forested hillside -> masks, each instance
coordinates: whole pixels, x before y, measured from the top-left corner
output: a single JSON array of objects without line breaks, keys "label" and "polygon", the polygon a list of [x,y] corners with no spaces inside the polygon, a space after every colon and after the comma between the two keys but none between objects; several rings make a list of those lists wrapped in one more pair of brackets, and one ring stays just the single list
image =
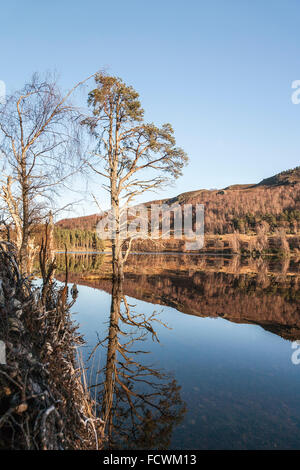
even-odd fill
[{"label": "forested hillside", "polygon": [[55,248],[58,250],[64,250],[66,246],[68,250],[96,251],[102,251],[104,247],[102,240],[99,239],[94,231],[78,229],[68,229],[62,228],[58,226],[54,230],[54,238]]},{"label": "forested hillside", "polygon": [[[296,234],[300,227],[300,167],[280,173],[257,184],[247,185],[233,185],[220,190],[201,190],[184,193],[171,199],[152,201],[147,204],[159,203],[200,204],[205,204],[205,232],[209,234],[228,234],[236,232],[243,234],[254,233],[263,225],[268,232],[275,232],[279,229],[283,229],[287,233]],[[90,216],[66,219],[57,222],[58,227],[70,229],[94,230],[99,217],[96,213]]]},{"label": "forested hillside", "polygon": [[[59,226],[54,226],[53,237],[53,248],[58,251],[65,251],[65,247],[69,251],[103,251],[104,247],[103,241],[98,238],[95,231],[78,229],[72,229],[62,228]],[[40,245],[42,241],[42,238],[45,238],[45,226],[38,226],[35,231],[35,244]],[[12,238],[14,238],[14,233],[11,233]],[[3,239],[5,234],[3,231]]]}]

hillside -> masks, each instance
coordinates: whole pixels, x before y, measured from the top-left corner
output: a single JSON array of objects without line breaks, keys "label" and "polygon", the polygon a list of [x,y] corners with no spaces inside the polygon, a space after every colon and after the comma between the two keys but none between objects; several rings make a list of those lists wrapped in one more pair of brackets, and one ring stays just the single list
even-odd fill
[{"label": "hillside", "polygon": [[[236,184],[222,189],[210,190],[202,189],[184,193],[170,199],[151,201],[146,205],[153,203],[205,204],[205,233],[219,235],[237,232],[244,234],[254,232],[263,222],[269,231],[273,232],[282,227],[286,233],[298,233],[300,226],[300,166],[280,173],[255,184]],[[89,216],[64,219],[57,223],[58,227],[69,229],[94,230],[100,215],[94,214]]]},{"label": "hillside", "polygon": [[300,166],[296,167],[296,168],[284,171],[269,178],[263,180],[257,185],[267,185],[272,186],[277,185],[294,185],[300,183]]}]

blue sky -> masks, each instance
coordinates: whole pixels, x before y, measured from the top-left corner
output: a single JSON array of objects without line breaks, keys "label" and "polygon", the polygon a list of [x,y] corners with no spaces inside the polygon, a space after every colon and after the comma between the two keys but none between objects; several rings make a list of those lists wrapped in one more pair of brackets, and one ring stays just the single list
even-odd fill
[{"label": "blue sky", "polygon": [[[190,157],[189,165],[174,187],[167,190],[163,195],[170,196],[193,189],[223,187],[230,184],[255,182],[285,169],[299,165],[300,137],[300,105],[293,105],[291,99],[291,82],[300,78],[300,2],[296,0],[189,0],[137,1],[67,0],[46,2],[13,0],[1,4],[1,46],[0,79],[5,81],[9,91],[22,85],[34,71],[56,70],[59,74],[61,84],[65,89],[104,66],[109,73],[120,76],[140,93],[147,120],[157,123],[170,122],[174,127],[178,144],[183,147]],[[78,207],[78,213],[96,212],[89,202]]]}]

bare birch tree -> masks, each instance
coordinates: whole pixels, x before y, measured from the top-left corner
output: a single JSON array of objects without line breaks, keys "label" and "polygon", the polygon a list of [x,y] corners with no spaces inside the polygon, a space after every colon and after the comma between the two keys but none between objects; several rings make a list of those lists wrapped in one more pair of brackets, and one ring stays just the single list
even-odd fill
[{"label": "bare birch tree", "polygon": [[115,217],[116,229],[116,234],[112,242],[112,252],[113,274],[114,278],[123,278],[123,266],[125,259],[123,254],[124,242],[120,237],[121,204],[128,204],[133,201],[135,197],[145,192],[159,188],[170,179],[175,179],[180,176],[183,167],[187,161],[187,154],[177,146],[171,124],[165,124],[159,127],[152,123],[148,124],[144,122],[144,111],[141,106],[138,93],[130,86],[126,85],[121,79],[100,73],[95,76],[96,88],[89,93],[88,102],[93,111],[93,116],[85,118],[82,123],[88,126],[92,134],[97,140],[97,148],[89,165],[97,174],[106,180],[104,187],[110,194],[111,209]]},{"label": "bare birch tree", "polygon": [[80,141],[80,127],[77,122],[79,111],[70,103],[70,96],[83,82],[79,83],[63,96],[55,80],[49,77],[43,80],[36,73],[28,84],[21,90],[8,97],[5,104],[0,109],[0,162],[2,166],[0,176],[0,208],[7,220],[13,227],[21,265],[24,272],[26,272],[34,253],[33,232],[35,227],[43,221],[49,210],[58,187],[64,183],[68,177],[76,172],[82,164],[79,157]]}]

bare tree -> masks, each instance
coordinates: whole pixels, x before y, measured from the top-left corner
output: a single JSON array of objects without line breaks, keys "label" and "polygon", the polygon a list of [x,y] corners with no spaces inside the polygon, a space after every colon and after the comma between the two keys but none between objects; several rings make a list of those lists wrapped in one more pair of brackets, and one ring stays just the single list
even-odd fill
[{"label": "bare tree", "polygon": [[268,245],[268,234],[269,226],[267,222],[263,221],[256,228],[257,239],[256,243],[256,247],[260,253],[267,249]]},{"label": "bare tree", "polygon": [[165,124],[160,127],[144,122],[144,111],[141,106],[138,93],[130,86],[126,85],[121,79],[100,73],[95,76],[96,88],[90,92],[88,102],[93,111],[93,116],[84,119],[82,123],[88,126],[92,134],[97,140],[97,149],[92,160],[90,166],[98,175],[106,179],[105,189],[110,192],[111,208],[115,218],[116,234],[112,242],[112,252],[113,274],[115,278],[123,278],[123,266],[125,259],[123,254],[124,242],[120,235],[121,214],[120,209],[122,204],[128,205],[137,196],[147,191],[158,188],[168,181],[168,177],[175,178],[180,177],[183,166],[187,161],[187,156],[183,150],[176,146],[173,129],[170,124]]},{"label": "bare tree", "polygon": [[82,164],[79,159],[80,139],[80,127],[77,122],[79,112],[70,101],[70,96],[83,82],[79,83],[63,96],[55,79],[48,77],[43,80],[36,73],[22,90],[18,91],[7,98],[6,103],[0,109],[0,159],[2,159],[2,171],[0,175],[0,197],[2,213],[13,227],[20,260],[23,271],[26,272],[34,253],[33,233],[34,229],[44,218],[48,214],[54,194],[58,187],[64,183],[68,177],[76,172]]},{"label": "bare tree", "polygon": [[279,228],[275,233],[277,238],[281,253],[285,256],[290,256],[290,248],[288,240],[286,234],[285,230],[283,228]]},{"label": "bare tree", "polygon": [[233,253],[240,253],[241,241],[239,236],[237,232],[235,230],[234,232],[230,238],[230,242]]}]

